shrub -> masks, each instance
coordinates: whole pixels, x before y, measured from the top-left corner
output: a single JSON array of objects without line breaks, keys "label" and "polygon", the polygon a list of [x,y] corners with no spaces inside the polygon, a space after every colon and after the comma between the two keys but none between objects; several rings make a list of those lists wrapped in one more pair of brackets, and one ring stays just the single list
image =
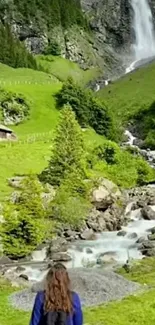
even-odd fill
[{"label": "shrub", "polygon": [[42,204],[41,195],[42,188],[38,181],[35,177],[31,176],[30,178],[26,178],[23,183],[23,186],[19,195],[17,203],[13,204],[6,204],[4,211],[4,218],[5,222],[1,224],[1,234],[4,252],[8,256],[15,259],[24,257],[29,254],[45,239],[47,232],[47,223],[45,217],[45,211]]},{"label": "shrub", "polygon": [[93,92],[84,89],[77,84],[71,79],[68,79],[64,84],[60,92],[56,95],[57,103],[58,107],[62,108],[65,104],[69,103],[76,115],[78,122],[83,127],[91,126],[98,134],[109,136],[112,126],[112,122],[108,111],[104,104],[99,101],[98,99],[93,96]]},{"label": "shrub", "polygon": [[11,93],[12,92],[7,92],[3,90],[1,90],[0,93],[0,108],[2,109],[2,113],[3,119],[4,120],[6,124],[16,124],[22,122],[29,114],[29,109],[30,109],[28,104],[23,96],[23,95]]},{"label": "shrub", "polygon": [[61,49],[60,45],[56,42],[50,42],[50,43],[46,49],[44,54],[47,55],[60,56],[61,54]]}]

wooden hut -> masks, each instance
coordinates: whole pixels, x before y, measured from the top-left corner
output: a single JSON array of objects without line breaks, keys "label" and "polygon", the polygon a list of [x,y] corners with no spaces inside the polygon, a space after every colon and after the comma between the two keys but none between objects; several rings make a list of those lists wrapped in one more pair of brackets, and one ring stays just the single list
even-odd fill
[{"label": "wooden hut", "polygon": [[15,140],[16,138],[16,137],[12,130],[3,125],[0,124],[0,140]]}]

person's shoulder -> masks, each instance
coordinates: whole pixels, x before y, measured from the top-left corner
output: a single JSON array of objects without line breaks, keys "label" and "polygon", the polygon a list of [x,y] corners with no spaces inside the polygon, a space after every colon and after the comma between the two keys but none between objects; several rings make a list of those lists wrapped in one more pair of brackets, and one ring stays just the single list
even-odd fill
[{"label": "person's shoulder", "polygon": [[79,293],[77,293],[73,291],[72,294],[73,304],[76,305],[80,305],[80,298],[78,294]]},{"label": "person's shoulder", "polygon": [[42,302],[43,302],[45,294],[44,291],[39,291],[36,295],[36,299],[41,301]]}]

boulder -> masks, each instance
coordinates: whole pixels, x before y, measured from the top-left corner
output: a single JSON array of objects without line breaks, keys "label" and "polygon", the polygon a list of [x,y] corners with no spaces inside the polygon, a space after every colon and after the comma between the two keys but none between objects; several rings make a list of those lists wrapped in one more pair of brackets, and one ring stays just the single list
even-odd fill
[{"label": "boulder", "polygon": [[147,206],[145,207],[141,210],[142,215],[145,220],[155,220],[155,211],[152,211],[154,210],[150,208],[152,207]]},{"label": "boulder", "polygon": [[21,266],[17,266],[17,269],[16,267],[15,272],[20,273],[25,271],[25,267]]},{"label": "boulder", "polygon": [[80,238],[84,240],[95,240],[96,238],[96,236],[92,229],[86,229],[80,234]]},{"label": "boulder", "polygon": [[113,203],[119,198],[121,197],[121,193],[117,186],[112,182],[106,179],[100,179],[99,184],[100,182],[100,184],[97,189],[94,190],[92,194],[92,202],[95,206],[97,210],[102,210],[104,211]]},{"label": "boulder", "polygon": [[72,258],[68,253],[62,252],[58,252],[60,253],[54,253],[52,256],[52,260],[55,262],[67,262],[72,260]]},{"label": "boulder", "polygon": [[27,275],[25,274],[20,274],[19,277],[20,278],[26,281],[29,281],[29,279]]},{"label": "boulder", "polygon": [[134,233],[127,234],[129,235],[127,237],[130,239],[134,239],[138,237],[137,233],[134,232]]},{"label": "boulder", "polygon": [[93,252],[91,248],[86,248],[86,253],[89,254],[93,254]]},{"label": "boulder", "polygon": [[153,227],[149,229],[148,228],[147,232],[151,232],[151,234],[155,234],[155,227]]},{"label": "boulder", "polygon": [[155,241],[155,234],[152,234],[148,235],[148,240],[153,241]]},{"label": "boulder", "polygon": [[0,264],[1,266],[6,264],[10,264],[14,262],[9,258],[7,256],[3,256],[1,257],[0,258]]},{"label": "boulder", "polygon": [[123,231],[119,231],[117,234],[117,236],[122,236],[122,237],[126,236],[127,232],[122,230]]},{"label": "boulder", "polygon": [[98,256],[97,260],[97,264],[100,265],[107,263],[112,263],[116,262],[116,256],[117,256],[116,252],[104,252],[106,253],[102,253]]},{"label": "boulder", "polygon": [[57,238],[53,239],[50,243],[48,248],[47,249],[47,258],[52,259],[52,255],[56,253],[62,252],[66,252],[68,248],[68,244],[66,240],[67,239],[61,238]]},{"label": "boulder", "polygon": [[142,236],[141,237],[140,236],[136,242],[138,244],[140,244],[146,241],[146,237]]}]

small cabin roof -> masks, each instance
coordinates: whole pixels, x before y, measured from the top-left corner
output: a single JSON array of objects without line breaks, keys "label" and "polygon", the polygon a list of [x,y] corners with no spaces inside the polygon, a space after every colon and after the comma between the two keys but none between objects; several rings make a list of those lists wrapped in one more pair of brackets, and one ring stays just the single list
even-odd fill
[{"label": "small cabin roof", "polygon": [[7,133],[12,133],[13,131],[5,126],[1,124],[0,125],[0,131],[3,131]]}]

